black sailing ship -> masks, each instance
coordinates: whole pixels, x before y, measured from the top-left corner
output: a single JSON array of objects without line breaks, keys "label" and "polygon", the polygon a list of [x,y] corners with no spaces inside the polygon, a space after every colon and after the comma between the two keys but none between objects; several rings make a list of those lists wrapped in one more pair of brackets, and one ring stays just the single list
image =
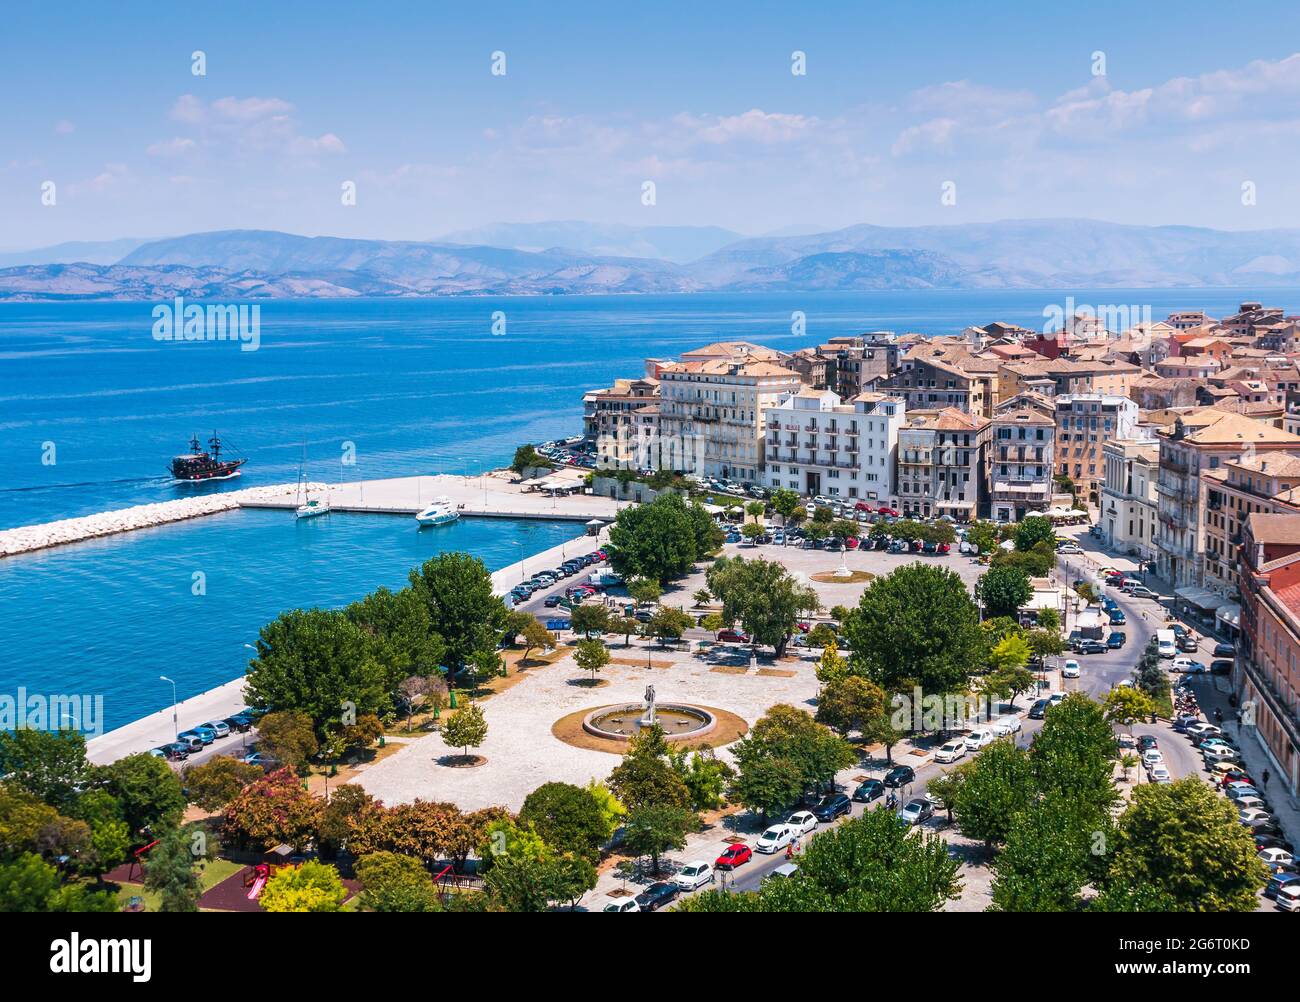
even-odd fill
[{"label": "black sailing ship", "polygon": [[192,438],[189,445],[190,453],[173,457],[170,469],[174,478],[179,481],[196,482],[228,479],[239,476],[240,467],[246,462],[246,458],[222,459],[222,444],[215,431],[208,441],[208,450],[204,450],[197,436]]}]

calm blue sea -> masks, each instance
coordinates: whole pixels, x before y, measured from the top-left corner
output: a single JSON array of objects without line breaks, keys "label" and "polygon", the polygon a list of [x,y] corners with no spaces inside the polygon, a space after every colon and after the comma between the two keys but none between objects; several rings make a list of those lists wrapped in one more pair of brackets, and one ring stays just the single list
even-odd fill
[{"label": "calm blue sea", "polygon": [[[834,335],[884,329],[942,334],[997,319],[1041,329],[1046,306],[1075,303],[1149,305],[1155,320],[1180,307],[1223,316],[1252,295],[1235,290],[1063,290],[1049,291],[509,298],[261,303],[261,350],[243,353],[235,343],[161,343],[151,340],[152,303],[0,304],[0,529],[177,497],[195,489],[173,486],[165,468],[192,436],[216,432],[249,461],[243,477],[213,491],[295,480],[305,441],[311,478],[329,480],[474,470],[507,462],[516,445],[579,432],[582,391],[640,371],[646,356],[668,356],[712,340],[747,339],[791,350]],[[465,521],[436,533],[416,533],[407,520],[344,515],[302,525],[279,513],[241,512],[0,562],[0,691],[104,692],[110,727],[157,709],[171,697],[159,673],[178,679],[183,698],[239,675],[258,627],[285,607],[345,604],[381,584],[399,585],[408,567],[441,548],[469,549],[495,568],[517,559],[521,546],[533,553],[574,534],[574,526]],[[1294,309],[1300,296],[1274,289],[1262,298]],[[207,596],[191,596],[191,574],[206,574]],[[356,466],[339,466],[347,444],[355,446]],[[807,317],[803,334],[791,332],[794,311]],[[505,334],[491,333],[496,311],[505,314]]]}]

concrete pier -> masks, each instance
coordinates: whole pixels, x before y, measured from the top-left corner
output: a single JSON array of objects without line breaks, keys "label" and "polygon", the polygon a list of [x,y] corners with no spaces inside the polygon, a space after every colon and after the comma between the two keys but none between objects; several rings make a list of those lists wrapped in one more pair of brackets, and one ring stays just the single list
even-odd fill
[{"label": "concrete pier", "polygon": [[[314,483],[306,486],[309,497],[327,499],[334,512],[412,516],[440,495],[453,500],[463,516],[494,518],[612,522],[620,503],[607,497],[576,493],[556,496],[515,483],[510,471],[495,471],[469,477],[448,475],[405,477],[336,484]],[[0,531],[0,558],[90,539],[177,522],[244,507],[293,510],[301,501],[297,484],[283,484],[159,502],[81,517]],[[556,472],[553,478],[579,488],[585,471],[570,468]]]}]

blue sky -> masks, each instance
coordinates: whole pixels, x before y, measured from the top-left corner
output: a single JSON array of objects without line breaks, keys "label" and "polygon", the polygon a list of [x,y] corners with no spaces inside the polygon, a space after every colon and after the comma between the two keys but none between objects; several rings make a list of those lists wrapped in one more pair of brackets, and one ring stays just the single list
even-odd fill
[{"label": "blue sky", "polygon": [[[0,248],[252,226],[318,234],[420,239],[492,222],[578,219],[639,224],[715,224],[754,234],[795,226],[908,225],[1056,215],[1248,229],[1300,224],[1300,4],[1140,4],[1129,1],[1068,11],[1037,3],[819,4],[813,11],[786,4],[531,5],[414,3],[98,4],[21,5],[8,10],[0,50]],[[191,75],[190,53],[206,53],[207,76]],[[357,205],[340,205],[342,182],[357,184]],[[790,73],[793,51],[806,52],[807,75]],[[40,205],[44,181],[56,182],[56,206]],[[506,52],[506,75],[489,72],[496,50]],[[655,206],[640,203],[646,180],[657,185]],[[941,204],[942,185],[955,183],[956,204]],[[1255,205],[1241,204],[1245,182],[1254,184]],[[1105,75],[1094,75],[1094,52],[1105,53]]]}]

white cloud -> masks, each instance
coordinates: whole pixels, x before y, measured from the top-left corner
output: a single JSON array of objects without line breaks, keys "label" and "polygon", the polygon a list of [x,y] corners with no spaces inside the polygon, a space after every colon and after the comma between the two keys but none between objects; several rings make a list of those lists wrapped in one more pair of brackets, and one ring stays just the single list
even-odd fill
[{"label": "white cloud", "polygon": [[65,119],[57,122],[54,127],[55,134],[60,136],[73,134],[76,127],[74,123]]},{"label": "white cloud", "polygon": [[223,97],[208,103],[193,95],[187,93],[175,101],[169,114],[173,120],[193,127],[198,138],[182,137],[148,147],[151,155],[174,155],[204,148],[232,147],[244,153],[283,153],[298,157],[343,154],[347,146],[337,134],[329,131],[318,136],[303,135],[295,118],[293,104],[278,97]]}]

